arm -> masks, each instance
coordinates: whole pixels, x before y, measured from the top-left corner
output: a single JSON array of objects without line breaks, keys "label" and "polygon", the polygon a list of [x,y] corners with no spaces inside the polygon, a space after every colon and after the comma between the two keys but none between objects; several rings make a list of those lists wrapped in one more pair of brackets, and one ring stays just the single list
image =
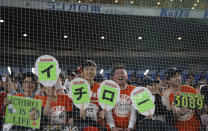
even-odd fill
[{"label": "arm", "polygon": [[51,99],[52,101],[54,97],[54,101],[57,101],[58,99],[58,97],[55,91],[55,87],[54,86],[52,87],[46,87],[46,88],[45,92],[47,96],[46,100],[47,98],[46,103],[43,111],[43,115],[45,116],[49,116],[50,115],[50,111],[51,105],[50,107],[51,101]]},{"label": "arm", "polygon": [[43,110],[43,115],[45,116],[49,116],[50,114],[50,107],[51,109],[50,104],[50,98],[48,96],[47,99],[46,104]]},{"label": "arm", "polygon": [[107,123],[109,124],[110,128],[116,127],[115,126],[115,125],[112,114],[112,110],[111,110],[107,112]]},{"label": "arm", "polygon": [[15,87],[17,87],[17,84],[12,82],[10,77],[7,77],[8,81],[6,86],[8,93],[12,95],[17,94],[16,89],[15,91]]},{"label": "arm", "polygon": [[134,106],[131,106],[131,110],[130,119],[129,123],[128,128],[133,129],[136,122],[136,110],[132,107]]}]

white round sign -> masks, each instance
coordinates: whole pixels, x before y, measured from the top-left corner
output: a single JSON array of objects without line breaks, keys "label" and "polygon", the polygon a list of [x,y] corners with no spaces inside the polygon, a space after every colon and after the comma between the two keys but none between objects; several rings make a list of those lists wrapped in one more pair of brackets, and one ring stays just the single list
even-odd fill
[{"label": "white round sign", "polygon": [[50,87],[54,86],[57,81],[58,78],[61,71],[59,68],[59,66],[58,61],[52,56],[48,55],[44,55],[42,56],[41,56],[37,59],[35,64],[35,68],[34,70],[36,75],[38,76],[40,83],[44,85],[45,86]]},{"label": "white round sign", "polygon": [[88,108],[90,103],[90,99],[92,95],[92,94],[89,83],[88,84],[87,80],[80,78],[76,78],[72,80],[69,85],[70,85],[70,90],[68,94],[72,99],[75,106],[81,110]]},{"label": "white round sign", "polygon": [[147,88],[143,87],[138,87],[134,89],[131,93],[131,97],[130,97],[134,108],[141,114],[145,116],[153,115],[155,110],[155,103],[154,105],[155,99],[151,93]]},{"label": "white round sign", "polygon": [[115,105],[116,103],[120,98],[120,88],[118,84],[111,80],[106,80],[102,82],[98,90],[99,102],[100,106],[107,111],[111,110]]}]

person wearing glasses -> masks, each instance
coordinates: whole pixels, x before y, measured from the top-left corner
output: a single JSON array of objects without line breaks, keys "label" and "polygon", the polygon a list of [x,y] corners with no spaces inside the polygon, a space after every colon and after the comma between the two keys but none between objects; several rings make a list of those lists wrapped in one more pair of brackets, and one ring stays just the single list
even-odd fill
[{"label": "person wearing glasses", "polygon": [[33,98],[35,94],[35,92],[37,89],[38,84],[37,83],[37,76],[31,72],[27,72],[23,74],[21,83],[22,87],[22,92],[15,95],[15,96],[19,96],[24,97]]},{"label": "person wearing glasses", "polygon": [[[20,82],[21,83],[22,91],[20,93],[13,95],[16,96],[29,98],[33,98],[34,100],[35,92],[37,89],[38,84],[37,83],[37,76],[31,72],[27,72],[22,75],[22,78]],[[19,131],[26,130],[24,131],[29,130],[35,130],[35,129],[27,127],[19,126],[10,124],[11,131],[12,130]],[[7,105],[11,104],[11,100],[10,102],[8,98],[5,98],[4,104],[5,108]],[[3,126],[4,130],[5,130],[6,126]]]}]

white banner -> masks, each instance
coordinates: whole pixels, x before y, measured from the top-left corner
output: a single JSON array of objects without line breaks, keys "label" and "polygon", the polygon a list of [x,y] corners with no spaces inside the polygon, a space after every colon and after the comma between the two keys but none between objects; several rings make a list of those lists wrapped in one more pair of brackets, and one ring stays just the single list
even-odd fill
[{"label": "white banner", "polygon": [[207,19],[208,17],[208,10],[199,10],[181,9],[161,8],[152,8],[133,6],[121,6],[111,5],[93,4],[85,3],[65,2],[54,2],[48,1],[26,0],[0,0],[0,6],[17,7],[22,8],[41,9],[50,10],[63,11],[78,12],[91,13],[112,14],[130,15],[145,16],[159,16],[164,17],[185,18],[203,18]]}]

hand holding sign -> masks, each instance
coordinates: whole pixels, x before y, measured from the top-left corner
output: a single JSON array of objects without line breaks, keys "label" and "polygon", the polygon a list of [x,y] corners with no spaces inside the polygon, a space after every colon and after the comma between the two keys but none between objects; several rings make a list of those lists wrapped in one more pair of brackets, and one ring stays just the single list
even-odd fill
[{"label": "hand holding sign", "polygon": [[85,119],[86,115],[86,110],[84,108],[84,104],[81,104],[80,117],[81,118]]},{"label": "hand holding sign", "polygon": [[40,100],[33,99],[29,98],[13,96],[7,96],[11,103],[11,106],[7,106],[6,111],[5,119],[5,123],[13,124],[15,125],[27,127],[35,128],[39,129],[40,127],[41,112],[42,106],[42,101]]},{"label": "hand holding sign", "polygon": [[151,93],[147,88],[143,87],[138,87],[134,89],[131,94],[131,100],[133,103],[133,107],[139,111],[140,114],[141,112],[141,114],[146,116],[153,115],[155,110],[154,99]]},{"label": "hand holding sign", "polygon": [[99,103],[102,108],[107,111],[111,110],[115,105],[116,101],[118,101],[120,97],[120,89],[118,85],[118,84],[111,80],[106,80],[102,82],[99,89],[98,88]]},{"label": "hand holding sign", "polygon": [[36,60],[35,69],[35,74],[38,76],[40,83],[44,85],[45,86],[49,87],[53,86],[56,82],[61,71],[59,68],[59,65],[57,61],[54,57],[47,55],[45,55],[40,57]]},{"label": "hand holding sign", "polygon": [[70,83],[70,87],[68,87],[72,90],[69,92],[69,96],[72,98],[74,105],[75,103],[75,106],[81,110],[85,110],[89,105],[90,103],[90,99],[92,94],[91,92],[89,83],[84,79],[80,78],[75,78],[77,79],[73,79]]}]

